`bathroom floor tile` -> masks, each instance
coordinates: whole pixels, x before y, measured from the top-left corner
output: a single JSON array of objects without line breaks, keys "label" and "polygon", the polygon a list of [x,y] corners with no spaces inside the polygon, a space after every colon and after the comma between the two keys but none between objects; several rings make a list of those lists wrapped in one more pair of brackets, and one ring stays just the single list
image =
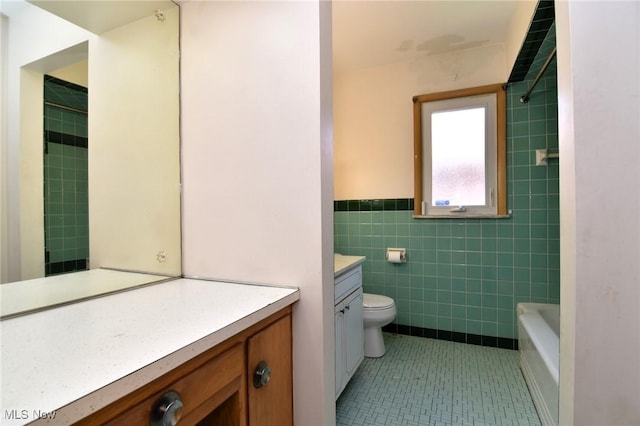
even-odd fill
[{"label": "bathroom floor tile", "polygon": [[337,426],[355,426],[488,425],[541,425],[520,369],[517,351],[471,345],[440,340],[385,333],[386,354],[381,359],[366,358],[336,403]]}]

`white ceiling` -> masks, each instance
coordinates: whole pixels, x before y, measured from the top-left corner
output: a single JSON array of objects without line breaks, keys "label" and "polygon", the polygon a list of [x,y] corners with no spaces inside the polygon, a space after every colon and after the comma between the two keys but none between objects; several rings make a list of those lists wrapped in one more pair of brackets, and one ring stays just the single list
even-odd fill
[{"label": "white ceiling", "polygon": [[[418,57],[477,47],[504,44],[518,0],[333,0],[333,49],[334,71],[342,71],[414,59]],[[155,10],[166,9],[177,6],[169,0],[122,1],[106,0],[27,0],[95,33],[99,33],[153,14]],[[7,13],[12,5],[20,5],[24,0],[2,0],[3,12]]]},{"label": "white ceiling", "polygon": [[176,4],[168,0],[85,0],[81,1],[75,0],[26,0],[66,20],[94,33],[99,34],[155,14],[177,6]]},{"label": "white ceiling", "polygon": [[413,59],[419,56],[437,54],[474,47],[504,44],[512,17],[516,8],[517,0],[419,0],[410,1],[338,0],[333,2],[333,58],[335,71],[342,71]]}]

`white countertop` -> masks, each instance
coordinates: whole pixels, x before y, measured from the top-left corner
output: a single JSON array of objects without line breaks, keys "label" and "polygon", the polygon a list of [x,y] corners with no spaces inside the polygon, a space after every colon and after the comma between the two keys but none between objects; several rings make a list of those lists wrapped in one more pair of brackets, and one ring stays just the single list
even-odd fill
[{"label": "white countertop", "polygon": [[334,278],[345,272],[351,268],[356,266],[362,263],[367,259],[363,256],[352,256],[348,255],[334,254]]},{"label": "white countertop", "polygon": [[20,425],[35,421],[38,413],[56,413],[52,420],[40,420],[35,424],[69,424],[94,412],[221,342],[300,299],[298,289],[187,279],[174,280],[0,321],[1,350],[0,405],[0,425]]},{"label": "white countertop", "polygon": [[35,311],[52,306],[60,306],[73,301],[82,300],[106,294],[113,293],[173,278],[167,276],[103,269],[94,269],[71,273],[4,284],[0,285],[0,316],[3,318]]}]

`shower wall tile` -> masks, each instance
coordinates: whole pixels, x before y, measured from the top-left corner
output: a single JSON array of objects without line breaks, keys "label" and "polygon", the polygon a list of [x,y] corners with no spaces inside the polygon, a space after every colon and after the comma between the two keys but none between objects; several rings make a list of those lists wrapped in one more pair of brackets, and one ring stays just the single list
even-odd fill
[{"label": "shower wall tile", "polygon": [[[46,275],[86,268],[86,261],[89,256],[88,199],[88,184],[87,115],[47,104],[44,108],[45,152],[44,158],[45,236],[45,244],[46,256],[45,261]],[[58,84],[59,80],[47,77],[45,81],[45,101],[53,102],[60,105],[86,109],[87,93],[70,84]]]}]

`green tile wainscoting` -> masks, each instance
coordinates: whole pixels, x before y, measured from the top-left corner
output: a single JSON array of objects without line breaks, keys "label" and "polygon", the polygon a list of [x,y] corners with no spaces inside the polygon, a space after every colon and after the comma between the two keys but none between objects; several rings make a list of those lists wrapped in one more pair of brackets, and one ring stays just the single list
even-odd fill
[{"label": "green tile wainscoting", "polygon": [[[522,103],[518,100],[528,89],[539,68],[534,62],[530,76],[522,82],[509,84],[507,91],[507,204],[512,216],[506,219],[412,219],[413,200],[343,200],[334,202],[334,230],[335,252],[347,255],[364,255],[367,259],[363,266],[363,284],[365,292],[383,294],[393,298],[397,306],[397,317],[388,330],[500,347],[515,346],[517,335],[516,304],[520,302],[559,303],[560,294],[559,213],[559,159],[550,159],[548,166],[536,166],[536,149],[548,148],[551,153],[558,151],[556,66],[554,60],[532,92],[529,103]],[[394,264],[384,261],[387,247],[402,247],[407,249],[407,264]],[[556,44],[553,28],[538,54],[542,57]]]}]

